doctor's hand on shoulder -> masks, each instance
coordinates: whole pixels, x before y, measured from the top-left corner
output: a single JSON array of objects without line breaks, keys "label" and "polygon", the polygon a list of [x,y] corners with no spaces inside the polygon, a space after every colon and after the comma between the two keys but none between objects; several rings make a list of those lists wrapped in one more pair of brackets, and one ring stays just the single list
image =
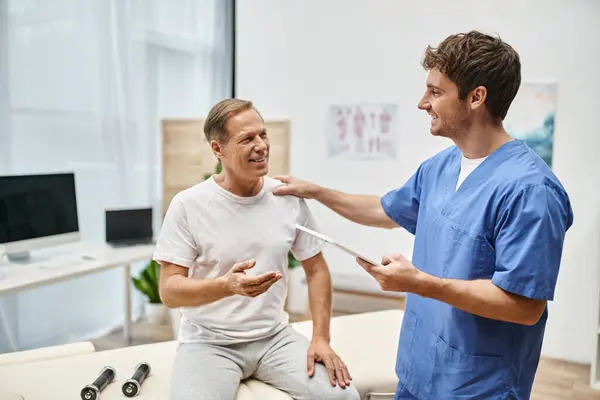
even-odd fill
[{"label": "doctor's hand on shoulder", "polygon": [[283,175],[281,176],[274,176],[273,178],[278,180],[282,182],[283,184],[273,189],[272,193],[275,195],[290,195],[302,198],[310,199],[314,198],[319,190],[319,186],[313,183],[301,180],[292,176]]},{"label": "doctor's hand on shoulder", "polygon": [[226,284],[229,291],[233,296],[235,294],[250,297],[256,297],[267,291],[271,286],[282,278],[282,273],[274,271],[254,276],[248,276],[245,271],[255,266],[257,262],[254,260],[247,260],[234,264],[232,267],[222,278]]},{"label": "doctor's hand on shoulder", "polygon": [[384,291],[405,292],[414,292],[418,290],[419,285],[422,281],[425,275],[403,256],[399,254],[391,254],[383,256],[381,265],[375,266],[359,258],[356,259],[357,263],[363,267],[368,273],[376,279],[380,286]]}]

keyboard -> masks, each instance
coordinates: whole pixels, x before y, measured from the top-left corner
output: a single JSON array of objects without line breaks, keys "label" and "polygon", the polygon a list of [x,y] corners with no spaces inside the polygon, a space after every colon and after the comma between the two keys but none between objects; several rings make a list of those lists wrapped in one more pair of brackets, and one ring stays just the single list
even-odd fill
[{"label": "keyboard", "polygon": [[24,265],[29,266],[37,267],[43,269],[48,269],[67,268],[93,262],[97,259],[93,255],[83,254],[69,254],[63,256],[63,255],[50,258],[44,260],[34,261],[30,263]]}]

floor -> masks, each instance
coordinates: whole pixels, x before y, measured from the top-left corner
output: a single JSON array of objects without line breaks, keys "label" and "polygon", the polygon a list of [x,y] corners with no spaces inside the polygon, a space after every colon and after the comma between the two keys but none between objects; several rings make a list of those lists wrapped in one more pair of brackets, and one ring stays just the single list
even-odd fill
[{"label": "floor", "polygon": [[[600,400],[600,391],[594,391],[588,386],[590,371],[589,365],[582,365],[549,359],[542,359],[535,379],[531,400]],[[166,324],[157,326],[142,320],[132,326],[132,345],[137,345],[172,340],[173,336],[170,325]],[[93,341],[98,351],[128,346],[121,331],[117,331],[106,336]],[[304,319],[303,315],[291,315],[292,322]],[[343,313],[335,313],[338,315]]]}]

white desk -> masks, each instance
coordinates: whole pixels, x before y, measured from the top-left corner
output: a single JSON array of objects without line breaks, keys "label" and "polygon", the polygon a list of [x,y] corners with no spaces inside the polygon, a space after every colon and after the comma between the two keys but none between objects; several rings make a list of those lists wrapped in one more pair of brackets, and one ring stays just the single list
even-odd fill
[{"label": "white desk", "polygon": [[125,298],[124,310],[125,314],[124,335],[128,342],[130,338],[131,322],[131,263],[150,260],[155,249],[155,245],[141,245],[126,247],[114,248],[104,243],[77,242],[79,243],[53,247],[31,253],[33,257],[41,256],[48,259],[47,267],[43,262],[26,265],[16,264],[9,264],[0,267],[0,296],[17,293],[23,291],[115,268],[124,268]]}]

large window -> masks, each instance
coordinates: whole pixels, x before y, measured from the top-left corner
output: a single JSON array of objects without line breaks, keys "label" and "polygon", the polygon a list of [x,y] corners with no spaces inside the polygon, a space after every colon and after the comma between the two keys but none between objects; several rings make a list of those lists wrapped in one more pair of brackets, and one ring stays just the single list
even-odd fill
[{"label": "large window", "polygon": [[[232,0],[0,0],[0,174],[75,171],[81,232],[84,240],[104,240],[104,208],[154,205],[159,226],[160,201],[160,119],[166,117],[203,117],[214,102],[231,95],[232,77]],[[108,271],[100,276],[28,292],[0,300],[5,310],[5,321],[20,348],[64,342],[66,332],[79,332],[83,338],[121,324],[121,274]],[[82,317],[88,309],[97,307],[93,321]],[[39,315],[54,315],[60,321],[39,319]],[[73,293],[82,293],[82,301],[72,302]],[[7,346],[0,333],[0,352]],[[140,298],[134,304],[139,308]]]}]

